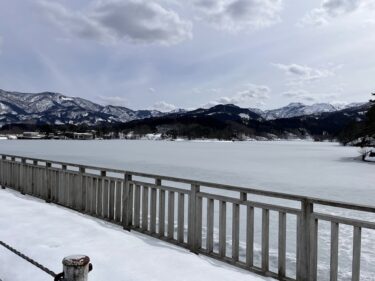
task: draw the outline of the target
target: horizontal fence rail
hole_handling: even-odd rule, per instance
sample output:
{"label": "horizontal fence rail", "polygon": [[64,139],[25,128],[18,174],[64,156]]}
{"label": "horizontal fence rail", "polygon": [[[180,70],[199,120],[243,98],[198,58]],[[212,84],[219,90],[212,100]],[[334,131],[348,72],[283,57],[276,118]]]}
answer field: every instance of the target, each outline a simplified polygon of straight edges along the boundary
{"label": "horizontal fence rail", "polygon": [[[320,199],[262,190],[129,171],[9,155],[0,154],[0,185],[36,197],[121,225],[127,230],[135,230],[189,249],[198,254],[202,254],[256,273],[282,280],[317,280],[319,222],[329,222],[331,226],[330,271],[330,280],[338,280],[339,232],[339,225],[350,225],[353,229],[352,274],[351,281],[360,280],[361,245],[362,229],[375,229],[375,223],[367,221],[313,211],[316,205],[366,212],[375,213],[374,207]],[[274,216],[277,221],[277,260],[270,258],[270,225]],[[295,256],[291,261],[287,245],[289,235],[295,236]],[[255,235],[260,234],[261,246],[258,252],[255,248]],[[295,267],[295,274],[288,272],[288,263],[293,263]],[[257,220],[261,226],[256,230]],[[288,220],[296,222],[291,225]]]}

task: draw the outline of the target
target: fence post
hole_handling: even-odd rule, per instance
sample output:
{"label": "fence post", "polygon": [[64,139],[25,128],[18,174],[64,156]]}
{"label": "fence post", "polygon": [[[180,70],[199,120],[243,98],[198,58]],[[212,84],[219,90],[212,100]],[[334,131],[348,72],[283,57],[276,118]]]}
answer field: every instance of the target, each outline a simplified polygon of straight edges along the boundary
{"label": "fence post", "polygon": [[25,158],[21,158],[20,180],[19,179],[20,190],[22,195],[25,195],[26,183],[26,160]]}
{"label": "fence post", "polygon": [[7,188],[5,186],[4,178],[5,178],[4,172],[5,174],[4,160],[6,160],[6,156],[4,155],[2,155],[1,158],[2,159],[1,162],[1,188],[3,189]]}
{"label": "fence post", "polygon": [[131,193],[129,181],[133,180],[132,179],[132,175],[125,173],[124,177],[123,196],[122,201],[123,199],[122,219],[123,228],[126,230],[130,231],[131,230],[132,216],[132,206],[131,201],[132,203],[133,198],[131,198]]}
{"label": "fence post", "polygon": [[87,200],[86,199],[87,192],[86,187],[86,182],[85,177],[84,175],[86,171],[85,167],[81,166],[79,167],[80,179],[80,189],[81,193],[79,194],[80,198],[80,211],[85,211],[86,209]]}
{"label": "fence post", "polygon": [[88,256],[80,255],[76,255],[72,256],[69,256],[64,258],[62,262],[63,263],[63,267],[64,281],[87,281],[88,279],[88,273],[90,270],[90,260]]}
{"label": "fence post", "polygon": [[191,188],[189,200],[189,213],[188,211],[189,218],[188,241],[189,247],[192,252],[197,253],[198,251],[199,240],[197,236],[198,232],[197,234],[199,220],[197,220],[197,194],[200,190],[200,186],[192,183]]}
{"label": "fence post", "polygon": [[46,162],[46,168],[45,172],[46,178],[47,194],[46,202],[49,203],[51,203],[52,192],[51,191],[51,178],[50,176],[49,169],[52,166],[50,162]]}
{"label": "fence post", "polygon": [[297,280],[309,280],[311,275],[310,274],[310,270],[312,270],[310,267],[310,254],[311,246],[312,230],[311,223],[313,211],[313,204],[307,199],[303,199],[301,202],[301,213],[298,225],[298,237],[297,248],[298,246],[297,255]]}

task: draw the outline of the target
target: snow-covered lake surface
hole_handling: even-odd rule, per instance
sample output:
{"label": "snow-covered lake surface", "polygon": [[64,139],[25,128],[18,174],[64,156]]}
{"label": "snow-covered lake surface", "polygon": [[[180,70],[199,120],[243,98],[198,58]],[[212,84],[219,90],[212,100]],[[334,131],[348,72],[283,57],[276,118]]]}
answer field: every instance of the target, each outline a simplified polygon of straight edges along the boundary
{"label": "snow-covered lake surface", "polygon": [[[229,281],[233,280],[244,281],[264,281],[272,279],[257,276],[246,271],[235,268],[202,256],[195,255],[187,250],[135,232],[126,232],[120,227],[78,213],[28,196],[23,196],[13,190],[0,190],[0,238],[57,273],[62,271],[62,257],[74,254],[85,254],[90,257],[94,268],[89,274],[89,281],[187,281],[206,280]],[[51,281],[52,277],[0,246],[0,279],[4,281]]]}
{"label": "snow-covered lake surface", "polygon": [[367,204],[374,204],[375,192],[375,164],[360,161],[358,148],[350,147],[344,147],[336,143],[321,143],[301,141],[259,142],[202,142],[134,141],[117,140],[99,141],[27,141],[0,141],[0,152],[11,154],[93,165],[166,175],[250,187],[329,199]]}
{"label": "snow-covered lake surface", "polygon": [[[296,194],[369,205],[375,205],[375,164],[360,161],[359,149],[351,147],[344,147],[336,143],[320,143],[301,141],[259,142],[200,142],[130,141],[120,140],[98,141],[19,141],[0,141],[0,152],[10,154],[114,168],[228,184]],[[352,240],[352,227],[340,226],[339,280],[350,280],[351,272]],[[361,280],[372,280],[375,273],[375,246],[374,231],[363,230]],[[329,273],[330,224],[322,222],[319,226],[319,280],[328,280]],[[294,276],[295,264],[295,220],[288,218],[287,268],[290,276]],[[277,266],[277,214],[271,214],[270,237],[270,260],[271,268]],[[374,221],[374,215],[341,210],[338,214]],[[260,228],[255,228],[255,260],[257,264],[260,260]],[[260,212],[256,213],[256,220],[260,221]],[[243,241],[244,234],[242,231],[239,238]],[[331,212],[326,207],[321,210]],[[230,205],[227,212],[230,214]]]}

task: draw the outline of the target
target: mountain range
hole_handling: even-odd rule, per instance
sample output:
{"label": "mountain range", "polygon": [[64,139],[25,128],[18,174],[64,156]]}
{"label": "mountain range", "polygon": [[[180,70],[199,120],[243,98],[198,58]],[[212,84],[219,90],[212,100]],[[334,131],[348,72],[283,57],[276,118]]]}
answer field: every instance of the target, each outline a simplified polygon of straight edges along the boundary
{"label": "mountain range", "polygon": [[[364,104],[351,104],[345,107],[336,106],[326,103],[322,103],[310,105],[305,105],[301,103],[292,103],[284,107],[276,109],[263,111],[255,108],[241,108],[233,105],[217,106],[206,109],[199,109],[190,111],[180,110],[165,113],[154,110],[133,110],[125,107],[110,105],[104,106],[79,97],[71,97],[56,93],[51,92],[33,93],[23,93],[0,90],[0,125],[20,123],[29,124],[43,124],[60,125],[64,124],[79,125],[85,124],[91,126],[104,123],[124,123],[136,120],[165,116],[169,115],[174,116],[189,116],[200,115],[214,116],[217,118],[234,118],[236,113],[240,119],[249,120],[255,120],[259,121],[266,120],[274,120],[306,116],[320,115],[324,113],[332,113],[351,108],[358,108]],[[231,111],[231,114],[226,114],[226,110]]]}
{"label": "mountain range", "polygon": [[103,106],[78,97],[70,97],[57,93],[50,92],[36,93],[23,93],[0,90],[0,125],[15,123],[48,124],[60,125],[61,124],[71,124],[78,125],[80,124],[95,125],[102,122],[106,123],[121,122],[127,122],[133,120],[153,117],[162,115],[162,112],[151,110],[132,110],[124,107],[111,105]]}

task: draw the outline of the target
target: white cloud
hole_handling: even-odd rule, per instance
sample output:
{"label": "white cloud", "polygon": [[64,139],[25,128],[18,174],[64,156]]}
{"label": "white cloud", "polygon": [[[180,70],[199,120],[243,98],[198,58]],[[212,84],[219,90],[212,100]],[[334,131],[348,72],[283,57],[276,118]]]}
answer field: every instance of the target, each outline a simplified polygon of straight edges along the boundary
{"label": "white cloud", "polygon": [[242,107],[263,106],[265,100],[269,99],[269,95],[271,91],[268,86],[252,84],[248,84],[245,88],[237,92],[234,96],[230,97],[221,97],[216,100],[210,102],[203,107],[210,107],[219,104],[233,104]]}
{"label": "white cloud", "polygon": [[153,88],[151,87],[147,90],[151,93],[155,93],[156,90]]}
{"label": "white cloud", "polygon": [[151,107],[155,110],[157,110],[163,112],[169,112],[176,109],[176,106],[172,104],[166,103],[165,101],[161,101],[156,103]]}
{"label": "white cloud", "polygon": [[120,1],[120,0],[99,1],[89,8],[83,11],[75,11],[69,10],[59,3],[54,3],[42,0],[38,2],[43,11],[51,21],[67,33],[76,37],[96,40],[103,43],[112,43],[124,40],[136,43],[155,43],[165,45],[176,44],[192,37],[192,24],[188,21],[182,20],[176,12],[164,8],[160,5],[151,1],[139,0]]}
{"label": "white cloud", "polygon": [[302,19],[299,24],[303,26],[308,25],[324,25],[329,23],[333,19],[345,15],[353,13],[363,8],[369,7],[374,4],[370,2],[373,0],[323,0],[318,8],[314,9],[307,14]]}
{"label": "white cloud", "polygon": [[303,100],[307,101],[312,102],[316,101],[316,98],[309,92],[305,90],[291,90],[289,91],[283,92],[282,95],[288,98],[290,98],[294,100]]}
{"label": "white cloud", "polygon": [[295,83],[308,82],[317,80],[329,77],[329,76],[333,76],[334,74],[333,70],[329,69],[324,69],[312,68],[304,65],[294,64],[281,64],[277,63],[279,64],[272,64],[275,66],[279,69],[283,70],[284,72],[291,80],[290,82]]}
{"label": "white cloud", "polygon": [[269,26],[280,21],[280,13],[282,9],[282,0],[195,0],[193,3],[194,7],[199,11],[201,20],[207,21],[216,28],[231,31],[238,31],[248,29],[250,28],[255,29]]}
{"label": "white cloud", "polygon": [[294,101],[318,102],[328,102],[333,103],[331,102],[336,102],[340,95],[340,93],[335,93],[337,92],[331,93],[319,93],[311,92],[307,90],[303,89],[293,89],[282,93],[283,97],[289,98]]}
{"label": "white cloud", "polygon": [[106,105],[123,106],[127,106],[128,104],[128,100],[126,98],[119,96],[100,96],[99,99]]}

